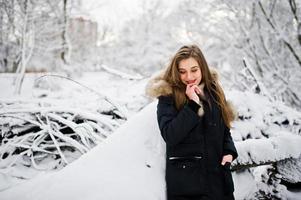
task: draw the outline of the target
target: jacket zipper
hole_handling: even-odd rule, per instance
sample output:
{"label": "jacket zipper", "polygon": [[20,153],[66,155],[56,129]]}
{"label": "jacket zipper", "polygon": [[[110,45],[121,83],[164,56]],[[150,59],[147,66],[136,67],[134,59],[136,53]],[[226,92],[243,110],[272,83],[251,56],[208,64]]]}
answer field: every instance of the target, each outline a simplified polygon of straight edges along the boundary
{"label": "jacket zipper", "polygon": [[169,160],[176,160],[191,159],[200,159],[203,157],[201,156],[187,156],[183,157],[169,157]]}

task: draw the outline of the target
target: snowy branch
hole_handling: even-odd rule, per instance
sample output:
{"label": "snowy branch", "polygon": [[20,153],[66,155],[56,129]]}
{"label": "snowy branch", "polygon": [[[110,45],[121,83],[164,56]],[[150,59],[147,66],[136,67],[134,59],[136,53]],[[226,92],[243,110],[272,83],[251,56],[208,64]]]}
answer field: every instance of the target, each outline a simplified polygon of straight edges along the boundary
{"label": "snowy branch", "polygon": [[75,108],[67,108],[63,106],[54,106],[48,101],[43,103],[36,100],[30,103],[30,100],[23,102],[19,100],[12,101],[8,100],[2,100],[0,104],[2,107],[0,113],[0,125],[1,129],[0,140],[1,145],[0,152],[0,165],[1,171],[12,167],[17,164],[30,165],[39,170],[44,169],[38,165],[48,158],[61,161],[56,164],[61,164],[65,165],[72,161],[68,156],[68,152],[78,152],[83,155],[113,132],[120,124],[106,116]]}
{"label": "snowy branch", "polygon": [[239,157],[234,161],[232,165],[233,165],[232,170],[239,170],[263,165],[267,165],[292,158],[296,158],[300,157],[301,153],[301,148],[300,150],[301,142],[301,136],[297,135],[289,134],[283,134],[283,135],[266,139],[250,139],[240,142],[236,142],[236,146],[239,154]]}

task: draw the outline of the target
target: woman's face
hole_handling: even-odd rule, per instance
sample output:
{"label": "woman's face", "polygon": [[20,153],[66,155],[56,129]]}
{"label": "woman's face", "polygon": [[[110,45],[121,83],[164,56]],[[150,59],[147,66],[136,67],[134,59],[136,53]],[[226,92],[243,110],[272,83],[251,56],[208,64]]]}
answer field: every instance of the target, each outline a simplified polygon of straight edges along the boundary
{"label": "woman's face", "polygon": [[202,79],[202,75],[200,67],[198,63],[194,58],[190,57],[191,58],[184,59],[179,62],[178,70],[179,70],[181,82],[182,81],[185,85],[190,84],[198,85],[200,84]]}

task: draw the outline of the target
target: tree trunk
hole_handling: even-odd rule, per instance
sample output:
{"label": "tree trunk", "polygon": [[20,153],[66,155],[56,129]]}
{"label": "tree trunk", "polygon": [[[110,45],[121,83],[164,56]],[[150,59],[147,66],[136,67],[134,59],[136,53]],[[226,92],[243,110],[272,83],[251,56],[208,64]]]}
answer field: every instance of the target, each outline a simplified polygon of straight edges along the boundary
{"label": "tree trunk", "polygon": [[16,73],[17,73],[16,83],[15,94],[20,94],[25,74],[27,64],[29,61],[32,55],[34,47],[34,42],[35,36],[34,27],[32,16],[29,16],[32,9],[28,9],[31,4],[30,5],[29,0],[25,0],[24,3],[24,24],[22,30],[22,36],[21,41],[22,39],[21,58],[21,62],[19,65]]}
{"label": "tree trunk", "polygon": [[63,24],[62,39],[62,43],[63,49],[61,55],[61,59],[63,60],[64,64],[68,64],[69,60],[68,55],[69,55],[69,51],[70,49],[68,48],[67,35],[67,30],[68,26],[67,19],[67,0],[63,0]]}

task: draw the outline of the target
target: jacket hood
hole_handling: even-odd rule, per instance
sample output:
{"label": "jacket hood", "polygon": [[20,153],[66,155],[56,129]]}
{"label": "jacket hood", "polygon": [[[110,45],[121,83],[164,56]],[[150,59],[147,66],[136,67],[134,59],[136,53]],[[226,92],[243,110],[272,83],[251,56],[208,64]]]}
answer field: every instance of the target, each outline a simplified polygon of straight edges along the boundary
{"label": "jacket hood", "polygon": [[[156,98],[160,96],[167,96],[172,94],[172,88],[170,84],[165,80],[164,79],[165,70],[161,70],[152,76],[146,86],[146,95],[152,98]],[[226,99],[226,103],[230,111],[231,115],[231,121],[235,120],[236,116],[237,118],[237,113],[235,108],[231,101],[227,100]],[[218,82],[219,80],[219,76],[217,70],[213,68],[210,68],[210,72],[213,79],[214,80]],[[200,87],[204,87],[204,85],[202,84],[198,86]]]}

